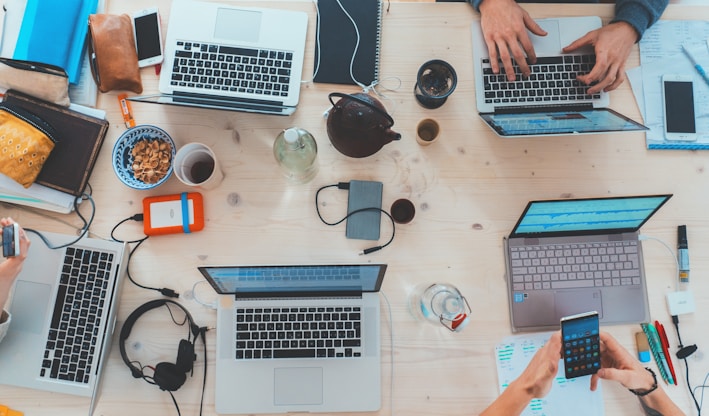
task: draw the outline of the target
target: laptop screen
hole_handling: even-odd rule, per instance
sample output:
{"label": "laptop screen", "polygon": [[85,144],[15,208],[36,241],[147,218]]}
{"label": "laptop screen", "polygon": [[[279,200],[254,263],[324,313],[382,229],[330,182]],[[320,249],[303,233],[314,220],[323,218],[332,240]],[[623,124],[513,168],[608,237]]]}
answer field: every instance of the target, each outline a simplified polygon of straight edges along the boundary
{"label": "laptop screen", "polygon": [[387,266],[382,264],[364,264],[362,265],[289,265],[267,266],[215,266],[199,267],[200,271],[219,294],[280,294],[317,294],[351,292],[374,292],[380,289],[384,273]]}
{"label": "laptop screen", "polygon": [[584,234],[600,234],[612,232],[633,232],[638,230],[672,195],[653,195],[645,196],[609,198],[536,201],[530,202],[515,227],[510,237],[531,237],[573,235],[580,232]]}
{"label": "laptop screen", "polygon": [[597,133],[615,131],[630,131],[647,130],[646,127],[612,110],[603,108],[574,111],[573,110],[557,111],[550,110],[538,112],[528,112],[488,114],[484,113],[480,115],[495,131],[499,136],[523,136]]}

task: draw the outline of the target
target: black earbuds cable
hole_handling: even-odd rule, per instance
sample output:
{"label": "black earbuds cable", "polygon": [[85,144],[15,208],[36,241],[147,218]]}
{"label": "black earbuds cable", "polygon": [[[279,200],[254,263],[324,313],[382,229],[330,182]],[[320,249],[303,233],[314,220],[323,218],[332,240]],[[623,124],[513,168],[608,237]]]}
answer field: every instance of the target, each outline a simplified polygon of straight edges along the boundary
{"label": "black earbuds cable", "polygon": [[679,329],[679,319],[678,315],[671,315],[672,321],[675,327],[678,339],[678,350],[676,353],[677,358],[683,360],[685,365],[686,373],[685,371],[686,379],[686,383],[690,394],[694,402],[696,408],[698,412],[697,416],[701,416],[701,406],[697,400],[695,396],[694,392],[690,384],[689,369],[687,358],[694,353],[697,349],[696,344],[684,346],[682,341]]}
{"label": "black earbuds cable", "polygon": [[167,297],[178,298],[179,294],[172,289],[168,288],[157,288],[144,285],[137,283],[133,278],[130,272],[130,262],[135,252],[141,244],[150,237],[146,236],[140,239],[132,240],[121,240],[116,238],[114,234],[118,227],[126,222],[131,220],[141,222],[143,221],[143,214],[136,214],[122,220],[112,228],[110,235],[113,240],[122,243],[130,244],[135,243],[137,244],[129,251],[128,260],[126,266],[126,274],[129,280],[135,285],[143,289],[152,290],[156,291]]}
{"label": "black earbuds cable", "polygon": [[392,226],[392,232],[388,241],[384,244],[368,248],[363,250],[359,255],[366,255],[380,250],[392,243],[395,236],[395,222],[390,213],[383,209],[376,207],[370,207],[353,210],[341,219],[335,222],[327,222],[322,216],[319,209],[319,195],[322,190],[333,187],[337,187],[338,189],[349,190],[349,182],[339,182],[336,184],[326,185],[321,187],[316,191],[315,200],[316,211],[319,218],[324,224],[331,226],[339,225],[353,215],[360,212],[371,211],[378,211],[385,214],[390,219]]}

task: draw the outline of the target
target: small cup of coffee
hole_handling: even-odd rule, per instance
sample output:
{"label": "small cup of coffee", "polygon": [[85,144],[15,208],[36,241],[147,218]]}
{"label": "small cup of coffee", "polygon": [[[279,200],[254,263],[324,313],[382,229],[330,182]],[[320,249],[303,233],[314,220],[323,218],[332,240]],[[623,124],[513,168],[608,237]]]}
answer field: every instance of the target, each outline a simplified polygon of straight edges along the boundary
{"label": "small cup of coffee", "polygon": [[399,224],[406,224],[412,221],[415,215],[415,206],[410,200],[406,199],[398,199],[391,205],[390,213],[394,221]]}
{"label": "small cup of coffee", "polygon": [[435,142],[438,138],[440,131],[439,125],[435,120],[431,119],[423,119],[418,123],[417,128],[417,134],[416,138],[418,143],[423,146],[426,146]]}
{"label": "small cup of coffee", "polygon": [[184,145],[176,153],[174,170],[179,180],[185,184],[191,186],[198,186],[204,189],[212,189],[219,185],[223,178],[223,174],[219,166],[216,156],[210,147],[204,144],[195,142]]}

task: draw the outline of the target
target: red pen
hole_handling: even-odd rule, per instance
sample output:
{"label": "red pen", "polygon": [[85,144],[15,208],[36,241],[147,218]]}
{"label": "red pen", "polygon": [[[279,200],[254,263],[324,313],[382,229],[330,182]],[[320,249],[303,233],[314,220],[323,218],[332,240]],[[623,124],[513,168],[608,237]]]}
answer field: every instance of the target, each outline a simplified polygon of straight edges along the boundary
{"label": "red pen", "polygon": [[669,344],[666,333],[663,325],[659,321],[655,321],[655,326],[657,330],[660,337],[663,353],[665,355],[672,377],[675,381],[675,385],[678,385],[678,382],[669,352]]}

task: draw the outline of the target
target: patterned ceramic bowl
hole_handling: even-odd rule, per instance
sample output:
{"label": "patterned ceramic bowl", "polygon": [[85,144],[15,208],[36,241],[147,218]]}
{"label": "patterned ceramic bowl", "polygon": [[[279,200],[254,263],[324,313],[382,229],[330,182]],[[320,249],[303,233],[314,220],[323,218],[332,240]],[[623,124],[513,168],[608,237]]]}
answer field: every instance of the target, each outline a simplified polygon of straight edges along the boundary
{"label": "patterned ceramic bowl", "polygon": [[173,172],[173,163],[176,152],[174,140],[163,130],[153,125],[140,125],[126,131],[119,137],[114,146],[112,156],[113,169],[120,180],[126,185],[134,189],[145,190],[154,188],[166,181]]}

